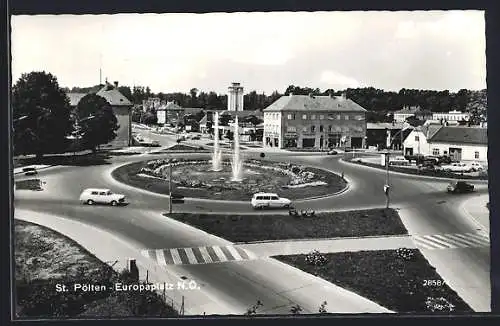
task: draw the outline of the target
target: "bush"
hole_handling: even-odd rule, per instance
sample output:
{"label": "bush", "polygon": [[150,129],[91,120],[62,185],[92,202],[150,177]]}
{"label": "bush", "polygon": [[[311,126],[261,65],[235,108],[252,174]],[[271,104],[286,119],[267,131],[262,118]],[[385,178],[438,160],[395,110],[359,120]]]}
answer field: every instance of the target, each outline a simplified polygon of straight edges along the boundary
{"label": "bush", "polygon": [[427,297],[425,304],[427,309],[432,312],[453,312],[455,307],[454,305],[449,302],[449,301],[442,297],[437,298],[433,297]]}
{"label": "bush", "polygon": [[317,266],[321,266],[326,264],[327,263],[327,259],[325,255],[320,253],[318,250],[313,250],[312,252],[308,254],[305,258],[306,263],[312,265]]}
{"label": "bush", "polygon": [[396,255],[397,253],[398,258],[408,261],[413,261],[417,258],[416,257],[414,250],[407,248],[400,248],[396,250]]}

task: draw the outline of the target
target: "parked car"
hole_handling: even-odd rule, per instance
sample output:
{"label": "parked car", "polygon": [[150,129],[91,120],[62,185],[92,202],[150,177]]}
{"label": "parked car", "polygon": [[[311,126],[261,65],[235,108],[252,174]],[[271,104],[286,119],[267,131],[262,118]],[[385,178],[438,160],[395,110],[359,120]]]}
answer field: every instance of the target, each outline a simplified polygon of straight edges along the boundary
{"label": "parked car", "polygon": [[352,148],[350,147],[345,147],[344,150],[346,152],[351,152],[352,150]]}
{"label": "parked car", "polygon": [[112,206],[116,206],[120,204],[125,204],[125,195],[121,194],[116,194],[112,192],[108,189],[94,188],[89,188],[84,190],[83,191],[79,198],[80,201],[88,205],[92,205],[96,203],[107,204],[111,204]]}
{"label": "parked car", "polygon": [[337,151],[332,149],[333,150],[329,150],[327,153],[327,155],[336,155],[339,153]]}
{"label": "parked car", "polygon": [[440,167],[432,163],[426,162],[428,163],[425,163],[417,165],[417,168],[421,171],[433,171],[433,172],[441,170],[440,169]]}
{"label": "parked car", "polygon": [[36,169],[37,168],[31,167],[25,167],[27,168],[23,168],[22,171],[24,172],[25,176],[30,176],[37,175],[38,173]]}
{"label": "parked car", "polygon": [[471,169],[474,172],[480,171],[484,170],[484,168],[480,163],[476,162],[472,162],[468,164],[467,164]]}
{"label": "parked car", "polygon": [[474,185],[471,184],[464,181],[458,181],[450,183],[447,187],[447,191],[453,193],[463,193],[470,192],[474,191]]}
{"label": "parked car", "polygon": [[200,140],[201,138],[201,136],[200,135],[196,135],[191,138],[193,140]]}
{"label": "parked car", "polygon": [[254,209],[273,208],[288,208],[291,206],[291,202],[289,199],[280,197],[274,193],[257,193],[253,195],[251,200],[251,204]]}
{"label": "parked car", "polygon": [[389,158],[389,165],[407,166],[410,165],[409,161],[404,158],[406,157],[399,156],[401,157],[397,157]]}
{"label": "parked car", "polygon": [[472,167],[464,163],[451,163],[453,164],[444,165],[440,166],[443,171],[454,172],[460,172],[465,173],[472,172]]}

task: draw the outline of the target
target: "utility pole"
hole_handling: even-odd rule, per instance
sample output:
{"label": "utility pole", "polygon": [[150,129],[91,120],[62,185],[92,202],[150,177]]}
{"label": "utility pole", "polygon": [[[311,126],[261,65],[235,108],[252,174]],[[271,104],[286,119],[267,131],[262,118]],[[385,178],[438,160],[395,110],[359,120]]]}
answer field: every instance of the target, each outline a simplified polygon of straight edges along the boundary
{"label": "utility pole", "polygon": [[386,156],[386,183],[384,187],[384,192],[386,196],[386,208],[389,208],[390,201],[389,190],[390,189],[389,182],[389,151],[387,151]]}
{"label": "utility pole", "polygon": [[172,166],[173,165],[169,164],[169,214],[173,213],[172,212]]}

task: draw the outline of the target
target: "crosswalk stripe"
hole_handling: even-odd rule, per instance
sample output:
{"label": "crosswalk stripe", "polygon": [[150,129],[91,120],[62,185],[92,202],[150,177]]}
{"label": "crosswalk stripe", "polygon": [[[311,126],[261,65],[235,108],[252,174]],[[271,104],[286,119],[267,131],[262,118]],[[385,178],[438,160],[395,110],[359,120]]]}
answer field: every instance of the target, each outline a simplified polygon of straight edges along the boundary
{"label": "crosswalk stripe", "polygon": [[489,241],[489,237],[485,237],[485,235],[483,234],[477,233],[473,234],[475,233],[468,233],[470,234],[466,234],[470,237],[474,239],[476,239],[482,241]]}
{"label": "crosswalk stripe", "polygon": [[443,247],[440,245],[426,239],[427,238],[421,237],[414,237],[413,239],[417,246],[422,247],[425,249],[443,249],[446,247]]}
{"label": "crosswalk stripe", "polygon": [[459,243],[462,243],[466,246],[471,246],[471,242],[470,241],[457,236],[457,234],[448,234],[447,237],[454,240],[455,241]]}
{"label": "crosswalk stripe", "polygon": [[173,259],[174,264],[178,265],[182,264],[182,261],[177,250],[178,249],[171,249],[169,250]]}
{"label": "crosswalk stripe", "polygon": [[199,264],[203,264],[206,263],[206,262],[203,256],[200,251],[200,248],[192,248],[193,253],[196,259],[199,263]]}
{"label": "crosswalk stripe", "polygon": [[229,261],[233,261],[236,260],[232,254],[228,249],[226,246],[221,246],[219,247],[224,255]]}
{"label": "crosswalk stripe", "polygon": [[470,245],[469,243],[461,242],[455,239],[454,239],[449,235],[444,236],[442,235],[435,235],[434,237],[441,240],[446,241],[458,247],[462,248],[466,247]]}
{"label": "crosswalk stripe", "polygon": [[218,262],[220,261],[218,256],[215,252],[213,248],[214,247],[205,247],[212,261],[212,262],[216,263],[214,262]]}
{"label": "crosswalk stripe", "polygon": [[198,248],[202,256],[206,263],[212,263],[212,260],[206,248],[204,247],[200,247]]}
{"label": "crosswalk stripe", "polygon": [[164,254],[164,250],[156,250],[156,255],[157,259],[156,259],[159,265],[167,265],[167,263]]}
{"label": "crosswalk stripe", "polygon": [[445,241],[440,240],[438,239],[434,236],[425,236],[426,239],[430,241],[432,241],[448,248],[454,248],[455,246]]}
{"label": "crosswalk stripe", "polygon": [[244,249],[238,247],[234,247],[234,248],[239,254],[243,259],[250,259],[248,255]]}
{"label": "crosswalk stripe", "polygon": [[232,255],[235,259],[236,260],[243,260],[243,259],[235,248],[231,246],[226,246],[227,249]]}
{"label": "crosswalk stripe", "polygon": [[243,249],[244,251],[247,255],[250,260],[253,260],[258,258],[254,253],[246,249]]}
{"label": "crosswalk stripe", "polygon": [[178,248],[177,251],[178,254],[181,259],[183,265],[188,264],[190,264],[190,262],[185,250],[185,248]]}
{"label": "crosswalk stripe", "polygon": [[198,261],[195,256],[191,248],[185,248],[184,250],[188,258],[190,264],[198,264]]}
{"label": "crosswalk stripe", "polygon": [[212,248],[216,254],[219,259],[220,262],[223,262],[228,260],[225,256],[223,252],[219,246],[212,246]]}
{"label": "crosswalk stripe", "polygon": [[475,239],[471,238],[471,237],[460,234],[456,234],[456,236],[461,238],[467,241],[473,245],[473,244],[482,246],[486,246],[489,245],[489,242],[483,239],[484,240]]}

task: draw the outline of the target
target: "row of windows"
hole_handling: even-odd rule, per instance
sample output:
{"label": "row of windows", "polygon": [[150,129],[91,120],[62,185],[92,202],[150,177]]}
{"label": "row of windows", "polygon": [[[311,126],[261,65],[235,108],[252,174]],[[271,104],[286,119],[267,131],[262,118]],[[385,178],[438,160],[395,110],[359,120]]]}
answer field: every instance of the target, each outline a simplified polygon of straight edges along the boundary
{"label": "row of windows", "polygon": [[[432,151],[432,155],[437,156],[441,155],[440,154],[440,152],[439,148],[433,148]],[[480,154],[479,151],[475,151],[474,154],[475,159],[479,159],[480,158]],[[447,151],[445,151],[444,150],[443,155],[447,155]]]}
{"label": "row of windows", "polygon": [[[312,114],[310,115],[306,114],[302,114],[301,117],[302,120],[315,120],[319,118],[319,120],[324,120],[326,115],[320,114],[321,115]],[[341,114],[328,114],[326,117],[329,120],[341,120],[342,118]],[[351,117],[355,120],[364,120],[364,119],[363,115],[356,115]],[[296,114],[287,114],[287,119],[290,120],[295,120],[296,118]],[[344,115],[343,118],[345,120],[349,120],[351,116],[347,115]]]}
{"label": "row of windows", "polygon": [[[307,132],[309,131],[313,133],[317,131],[318,131],[318,130],[317,126],[313,125],[309,127],[302,127],[302,132]],[[354,128],[342,127],[341,129],[344,131],[349,131],[349,130],[361,132],[363,131],[362,128]],[[338,129],[340,128],[335,128],[331,125],[330,125],[326,128],[328,132],[338,131],[342,131]],[[287,126],[287,132],[297,132],[297,128],[294,126]],[[319,125],[319,132],[323,132],[325,131],[325,127],[323,125]]]}

